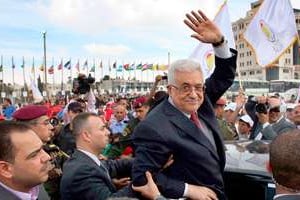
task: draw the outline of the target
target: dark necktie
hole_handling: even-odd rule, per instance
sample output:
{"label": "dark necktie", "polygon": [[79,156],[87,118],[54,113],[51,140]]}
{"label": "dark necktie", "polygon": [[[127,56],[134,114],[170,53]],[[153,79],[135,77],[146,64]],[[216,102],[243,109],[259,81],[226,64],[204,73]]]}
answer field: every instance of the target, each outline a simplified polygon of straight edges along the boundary
{"label": "dark necktie", "polygon": [[193,123],[200,129],[202,128],[201,122],[200,121],[196,112],[194,112],[192,113],[190,118]]}

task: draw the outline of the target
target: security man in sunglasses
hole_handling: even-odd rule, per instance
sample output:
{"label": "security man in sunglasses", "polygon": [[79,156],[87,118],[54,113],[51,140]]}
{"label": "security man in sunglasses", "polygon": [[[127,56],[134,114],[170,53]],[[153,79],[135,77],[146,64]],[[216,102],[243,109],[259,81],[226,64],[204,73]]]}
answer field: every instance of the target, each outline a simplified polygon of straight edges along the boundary
{"label": "security man in sunglasses", "polygon": [[52,200],[59,200],[60,198],[59,187],[62,174],[62,166],[65,160],[67,160],[69,156],[58,148],[56,145],[49,143],[54,134],[53,130],[54,128],[50,121],[49,117],[47,115],[48,108],[46,106],[38,105],[29,105],[24,107],[23,107],[18,110],[13,114],[13,118],[17,121],[21,121],[29,125],[32,130],[37,134],[44,144],[44,150],[50,155],[52,164],[54,165],[54,168],[49,172],[49,176],[48,180],[44,185],[45,189]]}
{"label": "security man in sunglasses", "polygon": [[250,136],[250,139],[259,140],[272,140],[278,135],[288,131],[295,128],[295,125],[289,122],[284,116],[286,110],[286,106],[279,97],[275,96],[268,97],[262,96],[263,97],[258,97],[256,101],[248,101],[245,107],[247,112],[254,122]]}

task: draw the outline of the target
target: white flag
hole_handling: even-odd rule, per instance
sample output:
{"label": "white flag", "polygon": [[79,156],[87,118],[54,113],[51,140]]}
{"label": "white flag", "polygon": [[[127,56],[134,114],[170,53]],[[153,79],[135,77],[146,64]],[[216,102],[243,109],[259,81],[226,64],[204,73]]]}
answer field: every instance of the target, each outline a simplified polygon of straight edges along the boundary
{"label": "white flag", "polygon": [[295,18],[291,4],[289,0],[264,0],[262,4],[248,26],[244,34],[244,37],[249,44],[251,45],[255,52],[257,61],[259,65],[266,66],[271,64],[278,59],[281,54],[292,44],[294,43],[297,38],[297,30],[295,20]]}
{"label": "white flag", "polygon": [[[190,56],[191,59],[195,59],[196,61],[200,62],[204,78],[205,79],[209,77],[213,72],[215,67],[215,57],[212,45],[211,44],[203,43],[199,43],[199,45],[195,48],[193,52]],[[221,31],[228,42],[228,46],[231,48],[235,48],[235,44],[234,42],[232,28],[227,4],[226,0],[222,5],[220,9],[217,13],[214,19],[214,21]]]}
{"label": "white flag", "polygon": [[32,91],[33,99],[34,103],[38,103],[42,101],[43,101],[43,97],[41,93],[35,83],[33,79],[31,79],[31,84],[30,86]]}

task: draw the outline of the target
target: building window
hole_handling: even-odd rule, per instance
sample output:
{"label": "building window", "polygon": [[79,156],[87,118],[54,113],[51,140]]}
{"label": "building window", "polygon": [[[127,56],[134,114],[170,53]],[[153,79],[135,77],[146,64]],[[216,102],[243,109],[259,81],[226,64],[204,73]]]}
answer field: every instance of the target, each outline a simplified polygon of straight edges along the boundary
{"label": "building window", "polygon": [[250,75],[254,75],[256,73],[254,71],[250,71]]}
{"label": "building window", "polygon": [[283,69],[283,73],[289,73],[289,69]]}

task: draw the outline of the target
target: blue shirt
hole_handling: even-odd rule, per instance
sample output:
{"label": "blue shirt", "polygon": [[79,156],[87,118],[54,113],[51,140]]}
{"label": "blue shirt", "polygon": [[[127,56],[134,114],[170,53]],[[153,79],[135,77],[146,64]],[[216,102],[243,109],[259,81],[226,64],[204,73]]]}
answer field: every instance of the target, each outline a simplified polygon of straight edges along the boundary
{"label": "blue shirt", "polygon": [[121,134],[127,125],[127,123],[123,122],[126,120],[123,120],[119,122],[115,121],[113,121],[111,125],[109,127],[111,131],[112,134]]}
{"label": "blue shirt", "polygon": [[17,109],[13,106],[11,105],[9,106],[4,109],[3,108],[3,113],[6,119],[10,120],[11,119],[13,114],[16,110]]}

